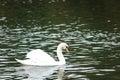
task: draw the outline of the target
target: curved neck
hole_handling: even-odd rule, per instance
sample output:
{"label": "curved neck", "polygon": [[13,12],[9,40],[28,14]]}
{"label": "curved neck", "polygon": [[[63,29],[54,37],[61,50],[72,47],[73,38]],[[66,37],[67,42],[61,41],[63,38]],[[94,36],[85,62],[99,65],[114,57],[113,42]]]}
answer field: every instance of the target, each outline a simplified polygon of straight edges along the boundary
{"label": "curved neck", "polygon": [[65,59],[62,53],[62,49],[59,45],[57,48],[57,54],[59,61],[60,64],[65,64],[65,62],[66,64]]}

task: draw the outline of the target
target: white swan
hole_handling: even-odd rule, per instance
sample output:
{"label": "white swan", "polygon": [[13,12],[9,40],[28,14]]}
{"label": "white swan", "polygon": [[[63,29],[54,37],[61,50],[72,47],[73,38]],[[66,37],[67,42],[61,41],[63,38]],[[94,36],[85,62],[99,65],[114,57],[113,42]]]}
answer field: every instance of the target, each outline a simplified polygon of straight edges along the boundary
{"label": "white swan", "polygon": [[60,65],[64,65],[66,63],[65,60],[65,59],[62,53],[62,49],[65,49],[68,53],[68,45],[65,43],[60,43],[57,48],[57,54],[59,61],[56,61],[49,55],[42,50],[41,49],[37,49],[30,52],[26,55],[26,59],[27,58],[29,59],[23,60],[16,59],[17,61],[18,62],[22,64],[28,65],[32,65],[45,66],[51,66]]}

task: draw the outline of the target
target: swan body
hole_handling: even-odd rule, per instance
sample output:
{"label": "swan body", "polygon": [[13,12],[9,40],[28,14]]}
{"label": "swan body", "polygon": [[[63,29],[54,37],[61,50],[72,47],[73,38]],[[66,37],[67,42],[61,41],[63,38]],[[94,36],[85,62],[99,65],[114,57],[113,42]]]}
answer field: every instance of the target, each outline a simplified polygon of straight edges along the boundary
{"label": "swan body", "polygon": [[42,50],[41,49],[37,49],[30,52],[26,55],[26,59],[27,58],[29,59],[23,60],[16,59],[16,61],[22,64],[28,65],[32,65],[45,66],[51,66],[60,65],[64,65],[66,63],[65,60],[65,59],[62,53],[62,49],[66,49],[67,53],[68,51],[68,47],[67,49],[68,45],[65,43],[60,43],[57,48],[57,54],[59,61],[55,61],[52,57]]}

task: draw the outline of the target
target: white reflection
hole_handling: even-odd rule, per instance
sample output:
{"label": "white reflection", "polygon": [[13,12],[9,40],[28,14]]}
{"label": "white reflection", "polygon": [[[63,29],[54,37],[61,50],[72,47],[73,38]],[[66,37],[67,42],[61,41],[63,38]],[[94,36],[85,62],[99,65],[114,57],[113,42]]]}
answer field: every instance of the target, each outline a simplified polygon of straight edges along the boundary
{"label": "white reflection", "polygon": [[16,70],[17,71],[16,74],[21,76],[25,76],[28,78],[23,80],[42,80],[48,77],[50,77],[50,75],[51,75],[57,71],[58,69],[58,79],[56,80],[63,80],[62,77],[63,79],[63,75],[65,67],[66,66],[52,66],[50,67],[46,66],[42,67],[38,66],[20,66],[22,67],[17,67]]}
{"label": "white reflection", "polygon": [[7,17],[2,17],[1,19],[0,17],[0,21],[4,21],[6,18]]}
{"label": "white reflection", "polygon": [[63,80],[64,72],[65,67],[63,66],[62,66],[58,68],[58,80]]}

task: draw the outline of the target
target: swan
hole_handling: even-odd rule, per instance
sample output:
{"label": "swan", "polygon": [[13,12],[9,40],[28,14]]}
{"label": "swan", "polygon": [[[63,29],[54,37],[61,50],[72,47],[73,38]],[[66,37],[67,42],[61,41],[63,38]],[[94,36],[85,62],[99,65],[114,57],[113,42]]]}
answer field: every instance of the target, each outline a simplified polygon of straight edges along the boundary
{"label": "swan", "polygon": [[16,59],[16,61],[22,64],[27,65],[32,65],[45,66],[49,66],[62,65],[66,64],[65,58],[64,57],[62,53],[62,49],[65,49],[68,53],[68,45],[65,43],[60,43],[57,48],[57,56],[59,61],[55,61],[52,57],[42,50],[40,49],[33,50],[26,55],[27,60],[26,58],[26,60],[22,60]]}

